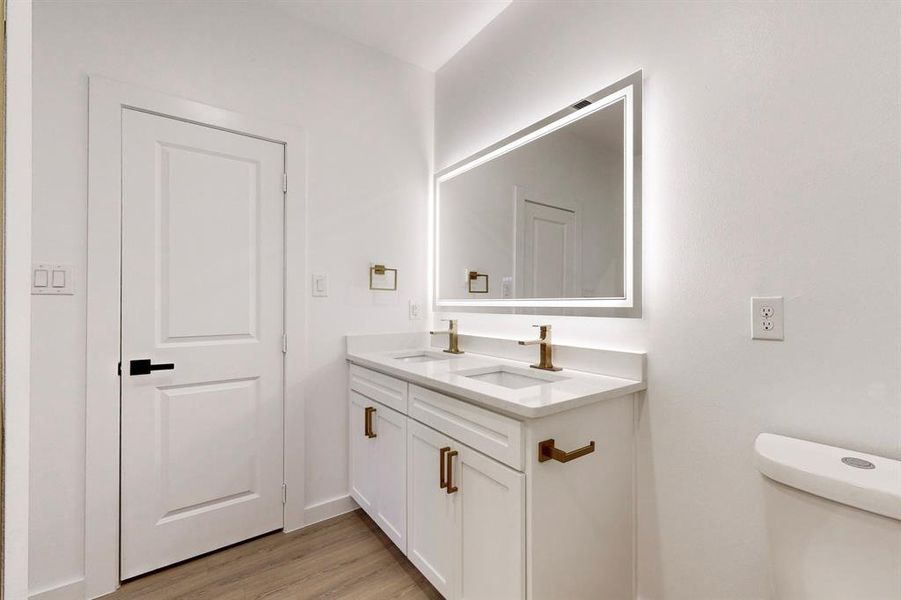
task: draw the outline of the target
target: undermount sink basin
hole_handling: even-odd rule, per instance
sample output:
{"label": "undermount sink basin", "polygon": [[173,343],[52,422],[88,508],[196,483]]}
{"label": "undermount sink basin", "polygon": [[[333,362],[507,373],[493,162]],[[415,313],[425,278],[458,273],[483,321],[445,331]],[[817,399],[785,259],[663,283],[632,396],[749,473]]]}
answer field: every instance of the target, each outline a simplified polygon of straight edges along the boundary
{"label": "undermount sink basin", "polygon": [[418,352],[416,353],[393,357],[396,360],[406,363],[416,363],[438,361],[451,359],[453,357],[448,354],[444,354],[428,352]]}
{"label": "undermount sink basin", "polygon": [[460,375],[475,380],[510,389],[520,389],[533,386],[544,385],[563,380],[568,378],[556,375],[542,373],[537,371],[533,372],[528,370],[504,366],[499,366],[486,369],[456,373]]}

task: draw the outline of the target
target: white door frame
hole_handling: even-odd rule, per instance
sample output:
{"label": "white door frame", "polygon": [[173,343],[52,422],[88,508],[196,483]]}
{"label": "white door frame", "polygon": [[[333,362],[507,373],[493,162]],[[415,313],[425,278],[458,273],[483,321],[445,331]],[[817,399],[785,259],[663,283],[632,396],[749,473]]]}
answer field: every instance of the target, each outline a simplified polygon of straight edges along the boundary
{"label": "white door frame", "polygon": [[288,493],[284,511],[284,531],[290,531],[304,526],[304,405],[303,372],[306,361],[306,307],[305,303],[306,261],[305,134],[300,128],[253,117],[96,76],[89,77],[89,147],[86,377],[85,597],[92,598],[114,591],[119,585],[120,546],[119,517],[120,481],[120,380],[116,370],[120,359],[121,167],[122,112],[126,107],[285,144],[285,167],[289,183],[285,209],[285,331],[291,344],[284,366],[284,470]]}
{"label": "white door frame", "polygon": [[32,0],[6,1],[6,34],[5,89],[0,85],[0,94],[5,94],[5,163],[0,171],[0,185],[5,184],[5,195],[0,207],[5,214],[2,220],[4,253],[0,253],[0,270],[5,296],[0,302],[5,338],[0,341],[4,345],[0,397],[3,403],[3,451],[2,475],[4,479],[2,511],[3,580],[0,584],[0,595],[7,599],[26,598],[28,593],[30,360],[31,336],[32,128]]}

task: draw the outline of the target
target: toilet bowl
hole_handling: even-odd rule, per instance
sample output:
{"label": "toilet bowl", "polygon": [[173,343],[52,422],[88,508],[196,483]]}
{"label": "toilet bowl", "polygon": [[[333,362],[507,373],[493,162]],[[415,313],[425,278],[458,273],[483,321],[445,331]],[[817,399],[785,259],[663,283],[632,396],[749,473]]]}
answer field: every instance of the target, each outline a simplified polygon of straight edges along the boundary
{"label": "toilet bowl", "polygon": [[763,476],[770,565],[775,597],[784,600],[901,600],[901,462],[885,458],[777,435],[764,433],[755,440],[756,464]]}

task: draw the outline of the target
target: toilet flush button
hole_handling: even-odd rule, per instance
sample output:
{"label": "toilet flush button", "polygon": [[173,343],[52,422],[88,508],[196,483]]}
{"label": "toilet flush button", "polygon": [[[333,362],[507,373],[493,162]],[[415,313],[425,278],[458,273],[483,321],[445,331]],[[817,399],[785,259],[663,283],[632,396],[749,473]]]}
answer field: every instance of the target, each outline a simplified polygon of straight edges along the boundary
{"label": "toilet flush button", "polygon": [[865,469],[875,469],[875,465],[871,462],[864,459],[859,458],[855,457],[844,457],[840,460],[845,464],[856,468]]}

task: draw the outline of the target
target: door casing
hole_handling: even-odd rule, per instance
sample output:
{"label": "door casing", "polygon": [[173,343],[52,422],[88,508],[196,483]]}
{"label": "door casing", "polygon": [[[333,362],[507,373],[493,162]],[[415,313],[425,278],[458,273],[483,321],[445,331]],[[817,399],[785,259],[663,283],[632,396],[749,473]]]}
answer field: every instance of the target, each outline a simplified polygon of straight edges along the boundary
{"label": "door casing", "polygon": [[113,591],[119,586],[119,550],[120,428],[119,419],[120,381],[117,369],[120,358],[121,161],[122,111],[128,108],[284,144],[287,191],[285,198],[285,331],[288,342],[284,374],[284,464],[287,495],[284,511],[284,531],[290,531],[304,526],[304,413],[303,372],[305,363],[306,279],[305,133],[299,127],[261,119],[96,76],[89,77],[89,173],[87,291],[86,398],[85,565],[85,596],[96,597]]}

